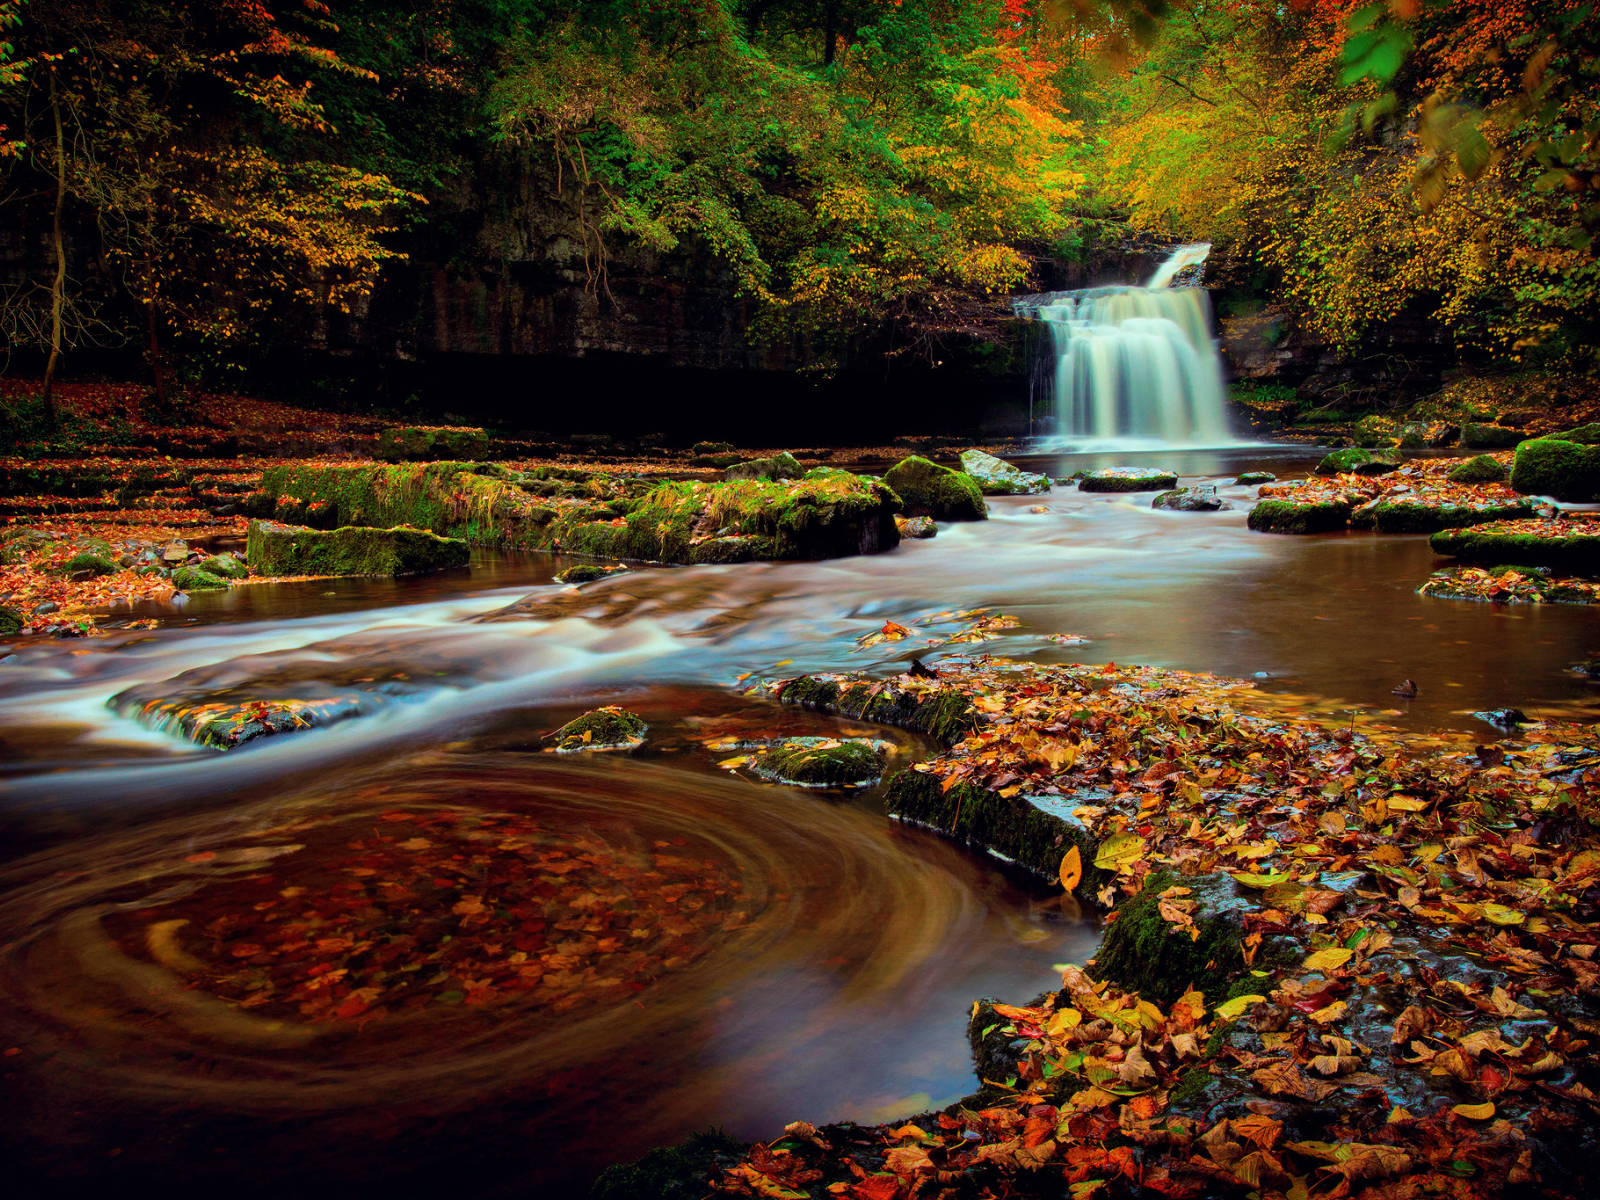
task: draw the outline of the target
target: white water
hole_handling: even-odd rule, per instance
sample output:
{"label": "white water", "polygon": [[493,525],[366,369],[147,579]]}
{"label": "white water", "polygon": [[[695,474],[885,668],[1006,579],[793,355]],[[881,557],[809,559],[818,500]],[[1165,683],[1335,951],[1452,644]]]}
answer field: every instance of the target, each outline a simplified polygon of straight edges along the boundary
{"label": "white water", "polygon": [[1052,401],[1058,432],[1065,439],[1155,439],[1168,444],[1217,445],[1231,439],[1224,413],[1221,363],[1210,334],[1211,311],[1207,293],[1200,287],[1171,287],[1172,280],[1187,268],[1205,262],[1209,244],[1179,246],[1145,286],[1107,286],[1053,294],[1037,307],[1037,318],[1050,325],[1055,358]]}

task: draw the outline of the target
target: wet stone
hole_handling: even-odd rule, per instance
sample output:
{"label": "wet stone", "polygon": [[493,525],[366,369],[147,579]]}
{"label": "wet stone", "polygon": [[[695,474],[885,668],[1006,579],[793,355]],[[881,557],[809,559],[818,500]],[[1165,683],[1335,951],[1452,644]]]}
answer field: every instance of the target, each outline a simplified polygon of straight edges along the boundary
{"label": "wet stone", "polygon": [[1079,481],[1079,491],[1095,493],[1112,493],[1150,491],[1157,491],[1175,488],[1178,477],[1175,472],[1160,469],[1129,467],[1117,467],[1086,472]]}
{"label": "wet stone", "polygon": [[630,750],[642,744],[648,725],[637,715],[617,706],[606,706],[586,713],[556,730],[548,739],[553,744],[548,748],[557,753],[594,751]]}
{"label": "wet stone", "polygon": [[1236,485],[1256,485],[1275,482],[1277,477],[1274,473],[1266,471],[1242,472],[1235,480]]}
{"label": "wet stone", "polygon": [[1024,471],[994,456],[977,449],[962,452],[961,458],[962,472],[974,479],[984,495],[1011,495],[1044,493],[1050,490],[1051,482],[1048,476]]}
{"label": "wet stone", "polygon": [[1167,490],[1154,498],[1151,504],[1152,509],[1185,512],[1210,512],[1231,510],[1232,506],[1219,497],[1213,484]]}
{"label": "wet stone", "polygon": [[564,584],[574,585],[592,582],[622,573],[626,573],[631,569],[620,564],[608,565],[585,563],[568,568],[554,576],[554,582]]}
{"label": "wet stone", "polygon": [[887,761],[885,744],[868,739],[839,739],[804,737],[789,739],[755,756],[750,767],[755,773],[782,782],[807,787],[853,787],[866,786],[881,777]]}
{"label": "wet stone", "polygon": [[937,526],[933,518],[925,516],[915,517],[896,517],[896,524],[903,539],[925,539],[934,537],[937,533]]}

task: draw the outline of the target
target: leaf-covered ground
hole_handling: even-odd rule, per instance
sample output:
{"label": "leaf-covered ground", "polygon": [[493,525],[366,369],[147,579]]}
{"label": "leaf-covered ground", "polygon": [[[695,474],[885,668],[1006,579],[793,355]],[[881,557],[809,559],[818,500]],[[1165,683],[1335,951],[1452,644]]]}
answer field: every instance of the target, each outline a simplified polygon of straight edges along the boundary
{"label": "leaf-covered ground", "polygon": [[[974,1039],[991,1074],[967,1102],[894,1128],[797,1124],[705,1175],[707,1187],[724,1194],[881,1200],[912,1197],[1108,1196],[1391,1197],[1589,1194],[1600,1032],[1600,942],[1599,733],[1594,727],[1540,722],[1492,745],[1313,718],[1238,681],[1152,668],[1049,666],[981,658],[940,662],[938,678],[903,676],[880,687],[967,694],[982,717],[971,735],[916,769],[952,787],[961,782],[1070,803],[1088,830],[1112,927],[1153,876],[1159,937],[1195,941],[1215,914],[1196,901],[1208,885],[1233,889],[1243,968],[1213,995],[1170,979],[1174,1000],[1160,1005],[1081,964],[1062,964],[1061,988],[1023,1004],[974,1004]],[[1074,847],[1062,862],[1062,883],[1076,887],[1085,864]]]}

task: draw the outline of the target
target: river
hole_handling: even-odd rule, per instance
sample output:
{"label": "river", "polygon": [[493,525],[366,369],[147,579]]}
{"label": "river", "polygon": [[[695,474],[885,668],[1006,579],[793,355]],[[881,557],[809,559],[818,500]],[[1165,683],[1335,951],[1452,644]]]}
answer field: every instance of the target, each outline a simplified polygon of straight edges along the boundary
{"label": "river", "polygon": [[[1241,676],[1331,710],[1363,709],[1400,728],[1496,732],[1471,714],[1492,707],[1595,719],[1600,689],[1568,668],[1598,648],[1590,609],[1490,606],[1414,595],[1436,562],[1423,537],[1253,535],[1244,526],[1251,490],[1227,482],[1241,469],[1304,472],[1316,451],[1260,447],[1158,455],[1191,482],[1214,480],[1235,510],[1217,515],[1151,512],[1148,496],[1053,495],[992,500],[990,521],[948,527],[885,555],[820,562],[639,570],[575,590],[551,583],[556,558],[480,552],[469,571],[424,578],[246,586],[157,611],[158,629],[28,645],[0,668],[0,855],[0,1134],[6,1162],[41,1193],[218,1185],[242,1195],[470,1186],[484,1195],[574,1195],[604,1166],[713,1125],[740,1137],[769,1136],[791,1119],[884,1121],[956,1099],[975,1085],[963,1030],[972,999],[985,994],[1021,1003],[1054,983],[1051,964],[1088,957],[1099,938],[1094,917],[1013,868],[886,819],[878,788],[846,795],[767,786],[720,768],[712,738],[872,731],[902,763],[931,750],[927,741],[770,706],[734,690],[741,678],[852,670],[889,673],[960,624],[953,612],[985,607],[1020,619],[984,651],[1044,661],[1143,663]],[[633,931],[628,970],[550,999],[481,990],[341,1024],[231,1007],[182,985],[176,934],[290,907],[313,927],[347,918],[305,907],[322,894],[348,897],[349,919],[383,928],[425,895],[513,853],[584,881],[631,912],[678,911]],[[172,686],[277,691],[393,680],[393,701],[374,715],[225,754],[193,748],[107,711],[109,696],[183,677]],[[587,708],[615,702],[641,713],[652,729],[634,755],[553,756],[540,737]],[[447,879],[400,878],[409,846],[444,848]],[[1022,462],[1054,473],[1133,460],[1124,454]],[[855,648],[888,619],[914,628],[912,640]],[[1402,701],[1390,689],[1409,677],[1420,694]]]}

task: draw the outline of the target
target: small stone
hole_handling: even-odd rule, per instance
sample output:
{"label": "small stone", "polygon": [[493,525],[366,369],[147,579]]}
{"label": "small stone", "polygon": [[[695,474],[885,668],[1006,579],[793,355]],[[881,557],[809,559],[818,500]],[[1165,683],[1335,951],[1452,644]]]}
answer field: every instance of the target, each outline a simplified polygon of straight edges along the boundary
{"label": "small stone", "polygon": [[53,602],[45,601],[35,606],[33,610],[33,615],[42,615],[52,613],[58,611],[58,605]]}
{"label": "small stone", "polygon": [[931,517],[924,516],[914,517],[895,517],[896,525],[902,538],[909,539],[923,539],[935,537],[937,533],[937,525]]}
{"label": "small stone", "polygon": [[1276,481],[1277,477],[1274,473],[1266,471],[1242,472],[1235,480],[1236,485],[1257,485]]}
{"label": "small stone", "polygon": [[180,540],[176,540],[163,548],[161,552],[162,560],[169,564],[180,564],[186,561],[190,555],[185,543]]}
{"label": "small stone", "polygon": [[621,750],[632,749],[643,743],[647,725],[638,715],[616,706],[607,706],[584,714],[555,731],[548,739],[554,743],[550,748],[559,754],[590,750]]}
{"label": "small stone", "polygon": [[1186,512],[1209,512],[1231,510],[1232,506],[1218,496],[1214,485],[1200,485],[1193,487],[1179,488],[1163,492],[1152,500],[1152,509]]}
{"label": "small stone", "polygon": [[1162,491],[1175,488],[1178,477],[1176,473],[1157,468],[1117,467],[1087,472],[1079,481],[1079,491],[1101,493],[1114,493],[1148,491]]}

